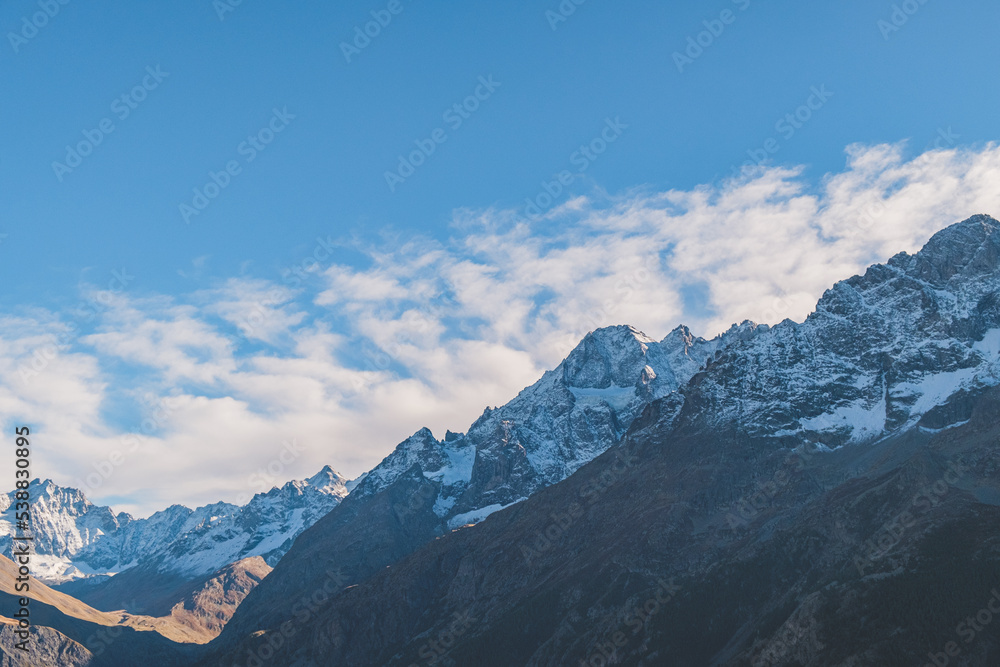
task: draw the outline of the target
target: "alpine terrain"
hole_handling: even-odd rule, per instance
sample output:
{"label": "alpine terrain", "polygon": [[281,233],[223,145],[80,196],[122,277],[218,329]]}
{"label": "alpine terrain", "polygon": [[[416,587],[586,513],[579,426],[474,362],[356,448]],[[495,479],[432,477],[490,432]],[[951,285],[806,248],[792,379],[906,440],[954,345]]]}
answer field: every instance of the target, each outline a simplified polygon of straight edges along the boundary
{"label": "alpine terrain", "polygon": [[[143,521],[91,505],[79,492],[38,481],[32,486],[41,514],[38,549],[59,599],[45,633],[46,651],[89,665],[137,664],[151,650],[163,665],[705,665],[1000,665],[1000,623],[992,622],[1000,601],[1000,221],[979,214],[938,232],[917,254],[902,253],[830,288],[803,322],[743,323],[708,341],[680,326],[658,341],[627,325],[594,330],[555,368],[502,407],[488,409],[463,433],[418,430],[364,476],[349,483],[331,471],[260,494],[242,508],[222,503],[194,510],[174,506]],[[91,649],[81,623],[126,626],[129,638],[100,653]],[[0,652],[8,652],[8,632],[0,625]]]}
{"label": "alpine terrain", "polygon": [[918,664],[944,654],[954,664],[995,664],[1000,658],[997,626],[955,629],[989,603],[1000,580],[1000,425],[1000,222],[977,215],[937,233],[917,255],[900,254],[830,288],[804,323],[786,321],[772,327],[745,324],[708,343],[679,328],[659,344],[626,326],[592,332],[562,364],[501,409],[488,411],[465,433],[437,441],[425,430],[406,440],[330,514],[302,534],[276,568],[244,601],[202,664],[294,664],[545,664],[710,664],[829,665]]}

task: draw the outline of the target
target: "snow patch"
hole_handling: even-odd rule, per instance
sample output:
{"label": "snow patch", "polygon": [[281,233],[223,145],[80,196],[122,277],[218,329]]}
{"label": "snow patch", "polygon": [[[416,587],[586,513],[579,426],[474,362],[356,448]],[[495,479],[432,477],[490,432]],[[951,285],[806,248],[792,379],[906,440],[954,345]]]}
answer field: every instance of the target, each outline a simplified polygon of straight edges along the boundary
{"label": "snow patch", "polygon": [[973,344],[973,349],[980,353],[989,361],[995,361],[1000,355],[1000,328],[996,328],[988,331],[982,340]]}
{"label": "snow patch", "polygon": [[917,397],[911,409],[911,416],[916,417],[921,416],[933,408],[944,403],[958,391],[972,385],[979,368],[974,367],[927,375],[918,381],[898,384],[894,389],[893,397]]}
{"label": "snow patch", "polygon": [[869,406],[861,400],[840,406],[834,410],[811,418],[802,419],[800,423],[803,429],[809,431],[819,431],[838,430],[844,428],[850,429],[852,433],[849,442],[853,443],[860,442],[876,437],[884,431],[886,422],[887,404],[884,393],[882,397],[875,405]]}
{"label": "snow patch", "polygon": [[606,388],[589,388],[567,387],[576,399],[576,404],[581,407],[598,404],[604,402],[617,411],[625,410],[635,398],[636,394],[634,386],[622,387],[612,385]]}
{"label": "snow patch", "polygon": [[448,521],[448,528],[453,529],[466,525],[479,523],[491,514],[523,501],[527,498],[521,498],[507,505],[495,504],[489,505],[482,508],[461,514],[456,515]]}
{"label": "snow patch", "polygon": [[443,451],[449,463],[436,471],[424,471],[425,478],[432,479],[441,483],[446,487],[454,486],[461,483],[468,483],[471,479],[473,466],[476,454],[476,449],[473,445],[469,444],[463,447],[446,447]]}
{"label": "snow patch", "polygon": [[439,495],[434,504],[432,509],[436,516],[443,518],[449,513],[454,506],[457,500],[457,497],[446,497]]}

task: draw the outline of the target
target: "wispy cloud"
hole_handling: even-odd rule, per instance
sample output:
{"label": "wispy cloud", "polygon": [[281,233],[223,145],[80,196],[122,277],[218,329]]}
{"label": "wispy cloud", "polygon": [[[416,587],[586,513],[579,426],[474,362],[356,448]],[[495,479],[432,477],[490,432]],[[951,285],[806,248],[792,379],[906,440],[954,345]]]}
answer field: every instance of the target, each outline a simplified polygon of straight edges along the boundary
{"label": "wispy cloud", "polygon": [[744,179],[687,191],[634,191],[610,198],[576,198],[530,222],[507,210],[458,211],[452,239],[405,238],[362,249],[370,260],[363,269],[338,264],[325,269],[319,289],[286,286],[255,277],[227,278],[212,288],[181,295],[106,294],[99,315],[85,333],[71,329],[74,314],[34,309],[0,319],[0,416],[5,426],[27,421],[38,427],[34,473],[76,486],[119,451],[112,472],[87,491],[93,497],[133,497],[132,509],[145,513],[173,502],[197,504],[262,492],[249,479],[294,440],[302,454],[284,470],[285,478],[307,476],[328,462],[352,477],[375,465],[400,440],[425,424],[438,433],[465,428],[487,405],[500,405],[559,361],[589,329],[628,322],[657,337],[683,322],[710,336],[743,319],[770,322],[804,317],[831,284],[899,251],[915,251],[939,228],[975,213],[1000,212],[1000,147],[992,146],[931,151],[910,159],[901,145],[849,146],[844,170],[810,182],[803,169],[767,167]]}

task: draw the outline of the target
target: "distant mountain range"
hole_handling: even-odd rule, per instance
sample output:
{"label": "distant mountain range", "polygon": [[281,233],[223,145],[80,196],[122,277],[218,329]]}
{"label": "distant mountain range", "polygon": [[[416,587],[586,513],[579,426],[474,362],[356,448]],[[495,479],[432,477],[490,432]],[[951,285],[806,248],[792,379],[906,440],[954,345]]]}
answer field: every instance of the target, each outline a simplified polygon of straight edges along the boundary
{"label": "distant mountain range", "polygon": [[[271,565],[278,561],[299,534],[338,504],[348,494],[347,481],[328,466],[308,480],[289,482],[266,493],[257,494],[243,507],[225,503],[217,503],[195,509],[174,505],[145,519],[135,519],[127,513],[115,513],[110,508],[93,505],[79,490],[61,487],[49,481],[33,481],[30,486],[36,554],[32,561],[33,575],[52,584],[98,575],[116,574],[139,565],[155,562],[156,569],[191,579],[209,574],[240,559],[258,555]],[[13,493],[0,494],[0,553],[10,556],[13,524]]]}
{"label": "distant mountain range", "polygon": [[[267,665],[561,664],[812,665],[925,664],[953,639],[963,613],[975,612],[1000,580],[1000,224],[990,216],[976,216],[939,232],[915,256],[903,253],[829,289],[805,321],[765,326],[746,322],[709,341],[680,326],[659,342],[628,326],[590,332],[562,363],[503,407],[488,410],[464,432],[438,439],[422,428],[349,487],[333,470],[255,497],[244,509],[222,504],[194,510],[171,508],[140,522],[89,504],[80,494],[44,483],[35,491],[46,500],[40,548],[53,579],[121,571],[106,581],[82,580],[61,587],[100,608],[115,607],[128,590],[141,592],[147,613],[159,617],[175,605],[180,590],[245,556],[263,556],[275,570],[251,588],[216,640],[201,648],[182,647],[162,664],[243,665],[267,654]],[[981,630],[950,664],[1000,664],[999,626]]]}

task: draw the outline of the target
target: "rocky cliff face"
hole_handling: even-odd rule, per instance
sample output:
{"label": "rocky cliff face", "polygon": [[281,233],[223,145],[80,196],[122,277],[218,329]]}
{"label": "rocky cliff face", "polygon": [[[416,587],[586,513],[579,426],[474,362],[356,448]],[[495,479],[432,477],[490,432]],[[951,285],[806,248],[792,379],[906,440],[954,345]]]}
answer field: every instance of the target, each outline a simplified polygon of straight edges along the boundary
{"label": "rocky cliff face", "polygon": [[[65,572],[70,576],[76,573],[73,563],[73,557],[91,544],[132,524],[133,518],[125,513],[115,514],[110,508],[94,506],[79,490],[59,487],[49,480],[42,481],[34,480],[29,487],[32,499],[32,515],[36,553],[36,561],[34,565],[39,576],[44,578],[50,575],[55,579],[62,578]],[[14,492],[0,495],[0,553],[10,557],[14,520]]]}
{"label": "rocky cliff face", "polygon": [[240,560],[225,567],[214,573],[207,581],[199,582],[192,586],[170,610],[169,617],[178,623],[199,633],[207,640],[218,636],[231,618],[238,606],[245,598],[273,570],[261,556],[255,556]]}
{"label": "rocky cliff face", "polygon": [[938,232],[916,256],[902,253],[856,277],[837,284],[822,297],[815,310],[802,324],[786,321],[771,328],[759,327],[753,336],[729,344],[685,393],[696,398],[707,420],[720,424],[738,424],[750,434],[776,438],[802,438],[831,447],[862,442],[917,424],[937,429],[968,417],[968,410],[950,402],[998,383],[1000,335],[1000,223],[987,216],[978,216]]}
{"label": "rocky cliff face", "polygon": [[[675,427],[655,415],[627,436],[626,443],[519,505],[432,542],[315,608],[309,617],[292,619],[296,641],[268,664],[308,667],[330,664],[385,665],[565,665],[570,664],[796,666],[922,665],[953,641],[961,648],[960,666],[993,665],[1000,657],[1000,637],[993,628],[960,637],[955,628],[985,607],[1000,584],[1000,393],[994,388],[976,399],[968,423],[933,433],[914,428],[865,446],[847,446],[834,451],[778,450],[746,460],[753,446],[740,432]],[[239,643],[240,656],[258,652],[275,636],[273,628]],[[224,664],[216,654],[200,664]]]}
{"label": "rocky cliff face", "polygon": [[14,647],[23,640],[13,633],[14,625],[0,621],[0,666],[5,667],[36,667],[40,665],[58,665],[62,667],[88,667],[93,665],[94,658],[92,653],[78,643],[55,630],[45,627],[36,628],[32,635],[30,653]]}
{"label": "rocky cliff face", "polygon": [[560,365],[501,408],[487,409],[465,434],[448,433],[440,442],[425,428],[399,445],[382,463],[367,474],[352,494],[357,499],[381,492],[409,473],[422,475],[438,487],[433,498],[425,499],[444,526],[451,528],[478,521],[501,508],[523,500],[541,488],[560,481],[618,441],[635,418],[648,403],[676,391],[705,363],[705,359],[734,335],[730,332],[710,342],[694,336],[682,326],[658,342],[629,326],[603,328],[588,334]]}

